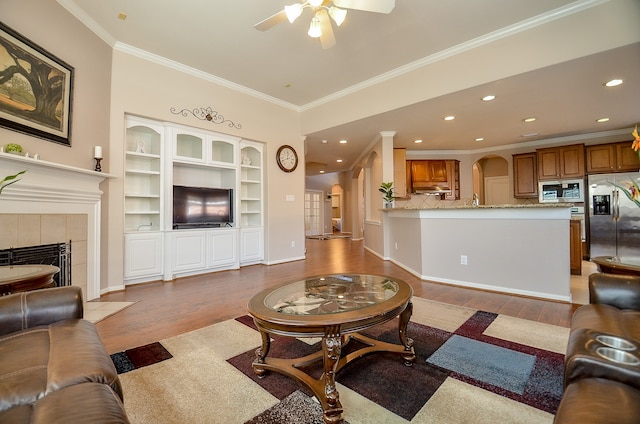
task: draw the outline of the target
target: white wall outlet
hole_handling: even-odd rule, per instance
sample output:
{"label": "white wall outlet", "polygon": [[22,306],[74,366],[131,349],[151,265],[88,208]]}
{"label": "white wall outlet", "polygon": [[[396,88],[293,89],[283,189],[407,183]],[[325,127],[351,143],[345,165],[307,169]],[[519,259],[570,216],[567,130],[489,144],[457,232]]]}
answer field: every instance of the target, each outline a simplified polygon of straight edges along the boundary
{"label": "white wall outlet", "polygon": [[399,249],[398,248],[398,245],[396,241],[395,243],[395,250]]}
{"label": "white wall outlet", "polygon": [[463,265],[467,265],[467,256],[465,255],[461,255],[460,258],[460,264]]}
{"label": "white wall outlet", "polygon": [[295,241],[291,241],[291,247],[294,248],[295,248]]}

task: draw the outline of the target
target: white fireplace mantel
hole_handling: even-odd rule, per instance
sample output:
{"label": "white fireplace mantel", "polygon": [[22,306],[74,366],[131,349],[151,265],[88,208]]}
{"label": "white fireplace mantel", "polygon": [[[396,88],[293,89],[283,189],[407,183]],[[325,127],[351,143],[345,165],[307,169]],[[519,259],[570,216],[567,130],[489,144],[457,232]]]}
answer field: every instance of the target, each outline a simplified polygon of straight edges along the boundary
{"label": "white fireplace mantel", "polygon": [[114,177],[108,174],[11,154],[0,152],[0,179],[24,170],[28,171],[19,177],[20,181],[5,188],[0,195],[0,213],[5,214],[87,214],[87,288],[86,299],[91,300],[100,297],[100,262],[101,192],[99,185],[104,179]]}

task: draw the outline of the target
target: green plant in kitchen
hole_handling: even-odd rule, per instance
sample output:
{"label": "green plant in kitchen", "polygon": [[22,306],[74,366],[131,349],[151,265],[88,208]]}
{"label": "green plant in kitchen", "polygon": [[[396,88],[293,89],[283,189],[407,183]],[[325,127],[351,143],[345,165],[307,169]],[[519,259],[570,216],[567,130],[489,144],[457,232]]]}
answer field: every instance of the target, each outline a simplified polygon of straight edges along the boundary
{"label": "green plant in kitchen", "polygon": [[16,182],[20,181],[17,177],[22,174],[24,174],[27,170],[23,170],[14,175],[7,176],[1,181],[0,182],[0,193],[2,193],[2,190],[9,185],[10,185]]}
{"label": "green plant in kitchen", "polygon": [[393,194],[393,182],[382,182],[380,188],[379,186],[379,191],[383,193],[383,198],[386,203],[392,203],[394,199]]}

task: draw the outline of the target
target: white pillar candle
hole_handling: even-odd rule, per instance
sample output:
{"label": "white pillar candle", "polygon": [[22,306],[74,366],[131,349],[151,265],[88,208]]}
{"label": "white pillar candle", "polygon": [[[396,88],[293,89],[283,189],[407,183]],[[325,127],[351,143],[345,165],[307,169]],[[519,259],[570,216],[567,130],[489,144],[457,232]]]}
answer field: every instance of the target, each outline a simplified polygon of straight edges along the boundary
{"label": "white pillar candle", "polygon": [[100,159],[103,157],[102,154],[102,147],[100,146],[95,146],[94,151],[94,158],[98,159],[99,157]]}

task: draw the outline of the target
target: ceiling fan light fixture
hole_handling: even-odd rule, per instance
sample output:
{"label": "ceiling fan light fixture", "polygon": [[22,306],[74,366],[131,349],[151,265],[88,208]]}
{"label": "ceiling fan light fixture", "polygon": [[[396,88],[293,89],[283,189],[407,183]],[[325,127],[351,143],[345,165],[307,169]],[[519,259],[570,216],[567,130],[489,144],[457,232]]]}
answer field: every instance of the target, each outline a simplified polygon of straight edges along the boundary
{"label": "ceiling fan light fixture", "polygon": [[321,6],[324,1],[325,0],[308,0],[309,5],[311,5],[313,7],[317,7]]}
{"label": "ceiling fan light fixture", "polygon": [[293,23],[302,13],[303,9],[303,5],[300,3],[296,3],[292,5],[286,5],[285,8],[285,13],[290,23]]}
{"label": "ceiling fan light fixture", "polygon": [[341,26],[345,19],[347,14],[347,10],[341,9],[334,6],[332,6],[328,9],[329,13],[329,14],[336,24],[337,26]]}
{"label": "ceiling fan light fixture", "polygon": [[322,33],[321,25],[319,17],[316,14],[311,21],[310,26],[308,31],[308,35],[313,38],[317,38],[321,37]]}

